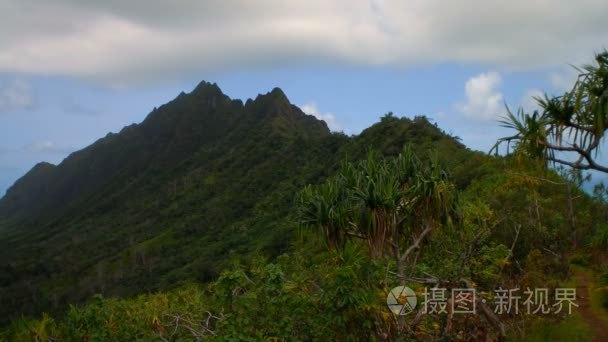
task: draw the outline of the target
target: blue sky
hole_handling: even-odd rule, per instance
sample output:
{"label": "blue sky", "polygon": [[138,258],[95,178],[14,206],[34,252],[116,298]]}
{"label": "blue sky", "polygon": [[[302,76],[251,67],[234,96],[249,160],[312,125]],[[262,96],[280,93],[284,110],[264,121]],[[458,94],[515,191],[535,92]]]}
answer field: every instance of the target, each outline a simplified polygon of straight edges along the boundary
{"label": "blue sky", "polygon": [[[152,109],[174,98],[179,92],[192,90],[200,80],[215,82],[232,98],[248,99],[280,86],[294,104],[327,121],[332,129],[355,135],[390,110],[400,116],[426,115],[438,122],[441,128],[462,138],[469,147],[486,152],[499,137],[509,133],[495,123],[507,105],[534,108],[530,98],[545,91],[556,95],[566,89],[576,75],[566,63],[585,63],[608,42],[608,33],[603,14],[608,13],[608,5],[603,1],[584,0],[578,7],[569,2],[513,1],[507,5],[471,0],[443,4],[437,1],[313,1],[309,3],[263,0],[253,5],[246,1],[176,2],[169,7],[162,1],[105,2],[60,0],[52,6],[26,1],[7,1],[0,5],[0,18],[8,29],[0,33],[0,194],[39,161],[58,163],[69,154],[126,125],[141,122]],[[565,28],[562,20],[567,19],[577,29]]]}

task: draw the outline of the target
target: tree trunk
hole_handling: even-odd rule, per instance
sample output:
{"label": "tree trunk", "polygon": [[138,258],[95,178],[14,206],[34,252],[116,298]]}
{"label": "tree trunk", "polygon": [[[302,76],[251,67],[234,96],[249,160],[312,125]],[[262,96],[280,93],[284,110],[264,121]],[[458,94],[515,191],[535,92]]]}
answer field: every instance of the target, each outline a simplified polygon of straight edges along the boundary
{"label": "tree trunk", "polygon": [[406,282],[405,281],[404,261],[399,257],[397,256],[396,260],[397,262],[397,273],[399,280],[399,285],[404,286]]}
{"label": "tree trunk", "polygon": [[573,238],[573,247],[576,248],[577,246],[577,240],[576,227],[574,209],[574,205],[573,201],[571,185],[567,182],[566,183],[567,197],[568,201],[569,221],[572,234]]}

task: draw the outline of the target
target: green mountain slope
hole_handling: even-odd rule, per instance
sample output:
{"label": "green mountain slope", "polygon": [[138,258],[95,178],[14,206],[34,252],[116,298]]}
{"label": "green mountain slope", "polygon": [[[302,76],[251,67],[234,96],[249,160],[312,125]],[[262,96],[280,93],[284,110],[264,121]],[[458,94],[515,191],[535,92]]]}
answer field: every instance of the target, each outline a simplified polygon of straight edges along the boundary
{"label": "green mountain slope", "polygon": [[399,119],[389,115],[357,136],[351,137],[329,131],[325,123],[307,115],[291,103],[279,88],[246,102],[229,99],[215,84],[203,82],[188,94],[182,93],[172,101],[152,111],[141,124],[128,126],[116,134],[109,134],[88,147],[72,154],[57,166],[40,163],[10,188],[0,202],[0,318],[4,321],[17,315],[59,310],[71,303],[82,301],[96,293],[121,296],[174,287],[188,280],[208,280],[214,278],[231,257],[260,252],[271,257],[282,253],[296,228],[289,218],[293,211],[294,194],[307,184],[317,184],[332,174],[343,159],[363,159],[368,149],[376,149],[387,155],[397,154],[405,143],[413,143],[416,149],[423,153],[433,149],[451,163],[458,183],[463,186],[469,184],[472,167],[466,161],[484,157],[470,151],[423,118]]}

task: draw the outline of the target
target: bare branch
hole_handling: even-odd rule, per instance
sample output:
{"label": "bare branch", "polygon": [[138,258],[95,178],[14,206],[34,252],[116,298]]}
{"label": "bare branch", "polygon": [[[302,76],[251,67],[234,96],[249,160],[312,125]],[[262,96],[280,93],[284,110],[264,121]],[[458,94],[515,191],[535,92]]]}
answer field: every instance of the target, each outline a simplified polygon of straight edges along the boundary
{"label": "bare branch", "polygon": [[591,170],[591,169],[599,171],[606,173],[608,173],[608,167],[605,167],[598,164],[593,161],[592,161],[587,164],[583,164],[575,162],[570,162],[560,159],[553,157],[549,157],[548,160],[552,162],[560,164],[581,170]]}
{"label": "bare branch", "polygon": [[406,260],[410,253],[414,251],[416,249],[420,247],[420,244],[423,239],[431,232],[433,228],[433,224],[428,224],[427,226],[421,234],[416,238],[415,239],[413,244],[406,249],[406,250],[400,257],[401,260]]}

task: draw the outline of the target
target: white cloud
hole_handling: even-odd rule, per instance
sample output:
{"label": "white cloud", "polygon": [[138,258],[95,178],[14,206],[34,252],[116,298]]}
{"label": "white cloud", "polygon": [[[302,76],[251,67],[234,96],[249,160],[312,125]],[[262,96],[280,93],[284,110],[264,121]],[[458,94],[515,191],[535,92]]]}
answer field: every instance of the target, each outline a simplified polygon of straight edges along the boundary
{"label": "white cloud", "polygon": [[300,107],[303,112],[307,114],[315,116],[316,118],[325,122],[332,131],[339,131],[339,125],[337,124],[335,116],[331,113],[321,113],[318,109],[315,103],[309,103],[303,105]]}
{"label": "white cloud", "polygon": [[0,35],[0,72],[18,72],[77,76],[115,84],[160,80],[186,73],[296,63],[306,61],[368,65],[408,66],[429,63],[483,63],[499,67],[530,68],[578,61],[581,55],[602,47],[608,39],[608,27],[605,22],[608,4],[605,0],[554,1],[544,0],[537,1],[517,0],[502,2],[479,0],[454,1],[426,0],[375,0],[371,1],[329,0],[294,1],[276,0],[225,0],[185,1],[135,0],[127,1],[59,0],[51,2],[37,2],[30,0],[6,0],[0,3],[0,22],[4,23]]}
{"label": "white cloud", "polygon": [[23,80],[19,79],[16,79],[7,84],[0,85],[0,112],[13,110],[28,109],[33,106],[33,100],[31,92],[31,88],[29,84]]}
{"label": "white cloud", "polygon": [[503,95],[499,90],[502,80],[499,72],[491,71],[492,72],[483,73],[469,79],[465,85],[465,90],[466,102],[455,105],[456,109],[472,119],[480,121],[488,121],[498,119],[504,111],[504,102]]}

